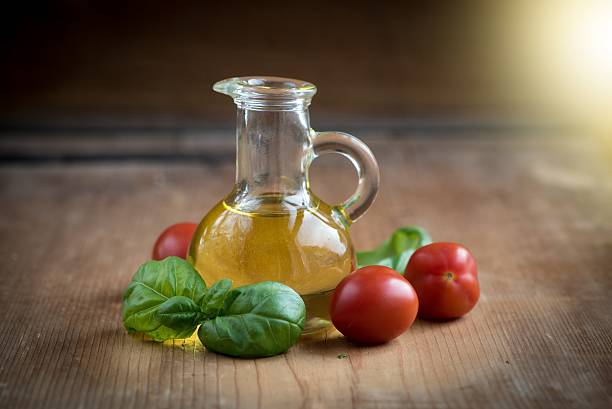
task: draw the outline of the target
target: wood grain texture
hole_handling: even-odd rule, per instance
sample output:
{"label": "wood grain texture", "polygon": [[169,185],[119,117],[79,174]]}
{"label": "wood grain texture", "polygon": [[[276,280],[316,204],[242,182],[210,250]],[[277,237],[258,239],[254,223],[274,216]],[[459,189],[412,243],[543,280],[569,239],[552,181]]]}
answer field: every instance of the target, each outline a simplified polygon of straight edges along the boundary
{"label": "wood grain texture", "polygon": [[[398,138],[379,134],[367,140],[381,163],[383,189],[367,216],[354,225],[351,233],[358,248],[372,248],[398,226],[416,223],[428,229],[436,240],[461,241],[472,249],[478,262],[483,296],[474,311],[462,319],[446,323],[417,322],[410,331],[387,345],[366,348],[352,345],[336,333],[324,339],[303,340],[285,355],[259,360],[234,359],[208,352],[199,343],[187,340],[156,344],[125,334],[120,317],[121,293],[139,264],[148,257],[153,240],[162,228],[178,220],[198,220],[231,186],[234,169],[231,154],[216,161],[158,163],[131,161],[39,165],[5,164],[0,170],[0,318],[0,407],[5,408],[463,408],[611,407],[612,401],[612,169],[609,152],[599,142],[582,138],[542,138],[526,136],[503,139],[473,138]],[[327,158],[314,167],[314,189],[332,201],[348,193],[336,186],[352,186],[354,174],[340,161]]]}

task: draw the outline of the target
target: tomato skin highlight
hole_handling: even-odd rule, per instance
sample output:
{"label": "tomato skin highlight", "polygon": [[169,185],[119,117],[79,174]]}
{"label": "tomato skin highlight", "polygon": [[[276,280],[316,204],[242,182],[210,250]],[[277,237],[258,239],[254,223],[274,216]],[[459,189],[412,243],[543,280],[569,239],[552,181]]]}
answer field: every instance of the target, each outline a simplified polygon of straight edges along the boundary
{"label": "tomato skin highlight", "polygon": [[379,266],[368,266],[356,270],[341,281],[333,294],[330,305],[330,316],[335,327],[350,340],[365,344],[378,344],[390,341],[405,332],[413,323],[417,314],[419,303],[416,293],[408,281],[395,271],[387,267]]}
{"label": "tomato skin highlight", "polygon": [[164,230],[157,239],[153,247],[152,256],[153,260],[162,260],[170,256],[176,256],[185,259],[187,255],[189,245],[192,237],[197,227],[197,223],[191,223],[185,222],[171,225]]}
{"label": "tomato skin highlight", "polygon": [[468,313],[476,304],[479,298],[480,291],[475,260],[469,250],[460,244],[452,243],[432,243],[417,250],[412,256],[406,268],[404,277],[412,284],[418,295],[420,303],[418,316],[425,319],[440,320],[458,318]]}

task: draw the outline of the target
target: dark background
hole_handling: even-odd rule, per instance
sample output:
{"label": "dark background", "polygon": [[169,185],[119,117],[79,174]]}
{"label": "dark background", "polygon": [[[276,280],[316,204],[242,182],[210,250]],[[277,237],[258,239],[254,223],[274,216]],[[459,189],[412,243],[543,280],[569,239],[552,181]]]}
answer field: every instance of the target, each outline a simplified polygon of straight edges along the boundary
{"label": "dark background", "polygon": [[196,1],[167,1],[66,0],[60,1],[26,1],[13,4],[3,13],[0,124],[11,127],[109,124],[146,126],[227,123],[232,119],[233,104],[210,89],[215,80],[241,75],[273,75],[307,79],[320,88],[311,112],[316,121],[343,124],[362,123],[468,126],[526,123],[565,124],[576,122],[558,109],[558,99],[533,89],[532,78],[542,73],[532,68],[538,63],[529,56],[532,39],[521,37],[526,16],[536,15],[536,7],[526,2],[457,1],[349,2],[313,1],[306,2]]}

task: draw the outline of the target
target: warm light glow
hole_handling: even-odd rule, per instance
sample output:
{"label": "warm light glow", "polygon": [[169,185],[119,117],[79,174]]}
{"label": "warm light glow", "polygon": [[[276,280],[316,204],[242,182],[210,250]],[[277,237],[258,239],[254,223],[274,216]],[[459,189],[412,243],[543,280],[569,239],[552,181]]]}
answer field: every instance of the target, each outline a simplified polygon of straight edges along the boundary
{"label": "warm light glow", "polygon": [[518,95],[542,110],[538,112],[545,117],[557,118],[568,123],[577,123],[596,128],[612,128],[612,0],[554,0],[518,1],[500,11],[513,25],[508,25],[503,38],[506,42],[510,63],[501,68],[512,81],[507,87],[507,92],[512,95]]}
{"label": "warm light glow", "polygon": [[597,81],[605,81],[607,87],[612,81],[612,1],[576,1],[570,3],[570,6],[560,10],[562,14],[560,30],[560,46],[564,48],[564,58],[568,59],[575,74],[579,76],[581,80],[595,85]]}
{"label": "warm light glow", "polygon": [[542,33],[543,49],[541,64],[544,69],[544,80],[549,82],[554,88],[552,95],[558,97],[560,102],[565,101],[570,114],[592,126],[609,128],[612,123],[612,0],[572,0],[553,2],[543,17],[544,24],[540,29],[546,30]]}

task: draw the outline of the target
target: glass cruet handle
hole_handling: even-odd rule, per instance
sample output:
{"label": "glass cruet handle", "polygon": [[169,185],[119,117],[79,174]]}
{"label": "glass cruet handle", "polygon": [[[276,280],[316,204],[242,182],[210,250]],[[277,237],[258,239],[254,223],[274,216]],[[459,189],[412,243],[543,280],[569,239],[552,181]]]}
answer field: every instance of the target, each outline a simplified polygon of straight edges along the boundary
{"label": "glass cruet handle", "polygon": [[357,190],[344,202],[336,206],[348,219],[349,224],[354,222],[366,212],[373,202],[378,192],[380,177],[378,164],[373,154],[366,144],[359,139],[349,134],[341,132],[319,132],[311,131],[313,144],[314,158],[325,154],[332,153],[340,154],[349,159],[356,169],[359,178]]}

